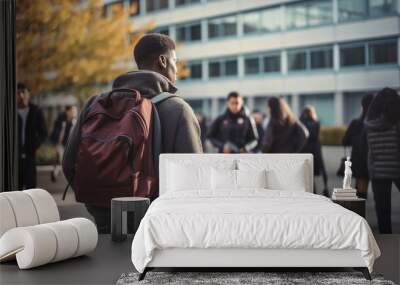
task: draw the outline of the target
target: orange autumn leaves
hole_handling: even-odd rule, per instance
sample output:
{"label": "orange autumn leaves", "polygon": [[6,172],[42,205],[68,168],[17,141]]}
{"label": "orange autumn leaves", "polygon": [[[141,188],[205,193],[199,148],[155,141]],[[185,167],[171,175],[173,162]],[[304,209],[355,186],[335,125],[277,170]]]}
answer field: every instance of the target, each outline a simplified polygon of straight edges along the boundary
{"label": "orange autumn leaves", "polygon": [[102,0],[89,0],[85,1],[77,0],[17,0],[17,29],[16,33],[17,49],[17,78],[29,86],[33,94],[65,92],[76,95],[83,100],[97,88],[106,85],[116,76],[132,67],[132,50],[139,38],[153,26],[150,22],[147,26],[132,34],[133,24],[128,18],[128,13],[120,9],[112,9],[112,15],[104,18]]}

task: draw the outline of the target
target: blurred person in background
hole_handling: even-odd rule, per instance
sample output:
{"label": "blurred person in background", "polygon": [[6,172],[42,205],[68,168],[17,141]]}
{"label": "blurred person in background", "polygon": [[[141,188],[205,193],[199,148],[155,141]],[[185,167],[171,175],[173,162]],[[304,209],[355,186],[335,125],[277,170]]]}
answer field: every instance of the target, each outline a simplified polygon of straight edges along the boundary
{"label": "blurred person in background", "polygon": [[269,121],[266,129],[264,133],[262,149],[264,153],[297,153],[301,151],[306,142],[306,140],[309,134],[307,130],[301,122],[297,119],[284,99],[276,97],[273,97],[268,100],[268,105]]}
{"label": "blurred person in background", "polygon": [[[300,117],[301,123],[308,129],[309,135],[303,148],[301,152],[305,153],[309,153],[313,154],[314,164],[314,175],[317,176],[322,175],[323,180],[324,184],[323,194],[328,197],[329,196],[328,187],[328,180],[323,159],[321,145],[319,138],[320,132],[320,123],[318,119],[315,107],[310,105],[305,107]],[[315,183],[314,184],[314,193],[316,192]]]}
{"label": "blurred person in background", "polygon": [[41,109],[36,105],[30,102],[30,90],[22,83],[17,83],[17,97],[18,117],[17,121],[18,127],[18,146],[19,168],[18,176],[20,189],[26,189],[35,188],[37,184],[36,155],[36,151],[45,140],[47,136],[47,130],[43,113]]}
{"label": "blurred person in background", "polygon": [[257,146],[254,150],[254,152],[261,152],[262,140],[264,132],[264,128],[263,125],[265,117],[264,115],[261,111],[256,109],[252,112],[252,116],[255,122],[258,134],[258,142]]}
{"label": "blurred person in background", "polygon": [[356,181],[357,196],[361,198],[367,198],[369,179],[367,155],[368,157],[368,149],[366,133],[365,122],[366,116],[370,105],[373,99],[373,94],[366,94],[362,99],[362,111],[360,117],[352,120],[343,138],[342,142],[343,146],[351,146],[352,148],[351,156],[353,176],[355,177]]}
{"label": "blurred person in background", "polygon": [[400,191],[400,97],[394,89],[388,88],[384,88],[374,97],[367,114],[366,123],[368,150],[368,168],[373,190],[378,223],[380,233],[384,234],[388,234],[392,233],[391,216],[391,191],[393,182]]}
{"label": "blurred person in background", "polygon": [[207,126],[207,122],[206,118],[202,113],[196,112],[195,114],[197,119],[199,123],[201,134],[200,133],[200,138],[202,143],[203,149],[204,152],[208,152],[206,150],[206,142]]}
{"label": "blurred person in background", "polygon": [[56,146],[57,158],[57,162],[53,169],[51,173],[51,180],[55,183],[61,169],[61,164],[65,146],[66,146],[71,131],[77,120],[77,115],[78,111],[76,106],[66,106],[64,111],[60,113],[54,123],[54,126],[50,138],[51,142]]}
{"label": "blurred person in background", "polygon": [[253,152],[257,146],[258,142],[258,135],[256,125],[253,119],[250,115],[249,112],[243,103],[243,97],[236,92],[230,92],[227,97],[227,107],[226,112],[218,117],[212,124],[207,137],[213,145],[217,148],[220,153],[246,153]]}

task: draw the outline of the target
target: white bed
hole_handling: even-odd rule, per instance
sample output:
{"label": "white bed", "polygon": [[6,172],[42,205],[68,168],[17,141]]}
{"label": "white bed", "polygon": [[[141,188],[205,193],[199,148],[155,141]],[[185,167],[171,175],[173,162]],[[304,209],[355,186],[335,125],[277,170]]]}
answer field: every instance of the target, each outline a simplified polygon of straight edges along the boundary
{"label": "white bed", "polygon": [[[160,197],[153,202],[141,223],[132,243],[132,262],[143,278],[147,270],[156,267],[327,267],[352,267],[361,269],[366,277],[370,277],[374,261],[380,254],[379,248],[365,219],[319,195],[312,194],[313,173],[312,156],[308,154],[234,154],[230,155],[210,154],[163,154],[160,158]],[[241,170],[243,183],[239,181],[239,171],[236,177],[235,190],[228,187],[210,190],[202,169],[211,166],[230,173],[236,169]],[[252,186],[260,173],[260,169],[267,171],[266,179],[270,187],[238,187],[239,184]],[[190,177],[188,169],[196,169],[200,169],[198,176]],[[191,180],[194,186],[186,189]],[[246,173],[250,179],[246,182]]]}

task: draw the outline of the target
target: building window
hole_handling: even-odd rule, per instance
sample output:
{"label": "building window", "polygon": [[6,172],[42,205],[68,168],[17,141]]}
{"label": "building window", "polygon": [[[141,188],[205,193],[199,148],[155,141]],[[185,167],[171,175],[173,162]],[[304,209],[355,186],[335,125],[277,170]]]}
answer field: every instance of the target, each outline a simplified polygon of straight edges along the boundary
{"label": "building window", "polygon": [[246,58],[245,61],[245,73],[246,75],[250,75],[259,74],[260,72],[260,62],[258,57],[253,57],[255,58]]}
{"label": "building window", "polygon": [[358,44],[351,45],[347,46],[344,46],[340,47],[340,63],[341,67],[362,66],[366,64],[365,59],[365,46],[362,42]]}
{"label": "building window", "polygon": [[200,62],[189,62],[186,67],[188,70],[188,75],[185,77],[180,78],[180,80],[187,80],[189,79],[194,80],[198,80],[202,79],[202,63]]}
{"label": "building window", "polygon": [[209,77],[212,78],[220,77],[221,75],[221,67],[220,62],[210,62],[209,65]]}
{"label": "building window", "polygon": [[333,68],[333,51],[332,47],[325,47],[327,48],[322,48],[310,50],[310,68],[313,69],[326,69]]}
{"label": "building window", "polygon": [[201,79],[202,77],[202,63],[200,62],[201,63],[193,64],[190,67],[190,78],[193,79]]}
{"label": "building window", "polygon": [[333,12],[332,1],[328,0],[321,0],[317,1],[306,1],[286,6],[286,25],[288,29],[293,29],[306,27],[311,26],[315,26],[327,24],[332,23],[333,19]]}
{"label": "building window", "polygon": [[266,73],[279,73],[281,70],[280,54],[269,54],[259,57],[253,56],[249,56],[245,58],[244,63],[245,71],[245,75],[250,75]]}
{"label": "building window", "polygon": [[163,28],[158,28],[153,31],[156,33],[158,33],[163,34],[169,36],[169,31],[168,27],[161,27]]}
{"label": "building window", "polygon": [[145,1],[146,5],[146,10],[147,12],[151,12],[166,9],[168,9],[168,0],[147,0]]}
{"label": "building window", "polygon": [[140,12],[140,0],[130,0],[129,5],[129,14],[131,17],[134,16],[138,15]]}
{"label": "building window", "polygon": [[226,76],[235,76],[238,74],[237,59],[223,59],[225,60],[211,61],[209,63],[209,77],[212,78],[216,78]]}
{"label": "building window", "polygon": [[261,16],[259,12],[254,12],[250,13],[247,13],[243,15],[243,30],[244,34],[250,34],[259,32],[261,28]]}
{"label": "building window", "polygon": [[237,25],[236,16],[228,16],[230,17],[226,17],[217,19],[213,19],[208,21],[208,36],[210,39],[214,38],[218,38],[230,36],[233,36],[237,34]]}
{"label": "building window", "polygon": [[369,0],[369,10],[370,16],[377,17],[386,15],[395,14],[397,9],[397,5],[396,0]]}
{"label": "building window", "polygon": [[201,40],[201,24],[199,23],[195,23],[193,24],[189,24],[181,26],[176,27],[176,38],[178,42],[188,42],[197,41]]}
{"label": "building window", "polygon": [[311,105],[315,107],[319,121],[320,121],[321,125],[335,125],[334,114],[334,98],[333,94],[313,94],[311,95],[301,95],[300,100],[300,105],[302,109],[307,105]]}
{"label": "building window", "polygon": [[238,74],[237,59],[231,59],[233,60],[228,60],[224,62],[224,66],[225,76],[236,76]]}
{"label": "building window", "polygon": [[243,30],[244,34],[250,34],[260,32],[266,33],[269,32],[279,31],[281,28],[282,11],[279,6],[278,8],[269,8],[264,10],[260,12],[259,11],[247,13],[243,14]]}
{"label": "building window", "polygon": [[264,32],[272,32],[281,30],[281,20],[283,16],[282,9],[279,7],[275,7],[277,8],[272,8],[265,10],[261,12],[261,30]]}
{"label": "building window", "polygon": [[187,5],[200,3],[202,1],[200,0],[175,0],[175,5],[178,6],[182,6]]}
{"label": "building window", "polygon": [[307,68],[307,55],[306,51],[291,51],[289,52],[288,53],[288,70],[291,71],[297,71],[306,70]]}
{"label": "building window", "polygon": [[396,64],[398,60],[398,55],[397,40],[395,39],[393,40],[377,42],[373,42],[369,43],[369,64],[373,65],[384,64]]}
{"label": "building window", "polygon": [[263,57],[263,72],[266,73],[280,72],[281,70],[281,66],[280,55],[278,54],[276,55],[267,55]]}
{"label": "building window", "polygon": [[338,0],[338,7],[339,21],[348,21],[359,20],[364,19],[368,17],[368,5],[367,0],[351,0],[353,1],[345,0]]}

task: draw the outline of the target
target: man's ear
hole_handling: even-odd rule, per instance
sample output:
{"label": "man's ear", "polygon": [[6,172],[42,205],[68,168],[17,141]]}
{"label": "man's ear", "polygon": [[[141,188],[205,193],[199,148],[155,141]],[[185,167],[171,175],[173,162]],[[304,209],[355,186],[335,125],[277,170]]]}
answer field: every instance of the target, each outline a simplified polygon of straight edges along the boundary
{"label": "man's ear", "polygon": [[159,58],[159,62],[160,66],[164,69],[167,68],[167,59],[165,55],[160,55]]}

